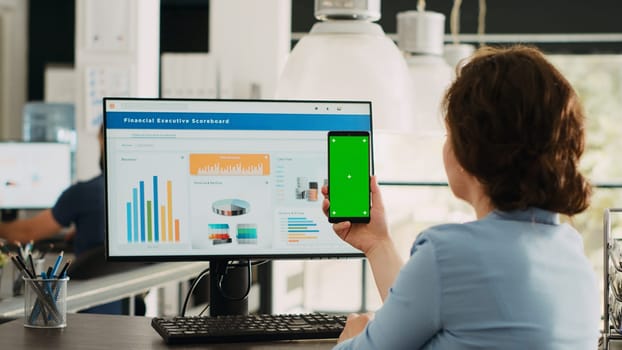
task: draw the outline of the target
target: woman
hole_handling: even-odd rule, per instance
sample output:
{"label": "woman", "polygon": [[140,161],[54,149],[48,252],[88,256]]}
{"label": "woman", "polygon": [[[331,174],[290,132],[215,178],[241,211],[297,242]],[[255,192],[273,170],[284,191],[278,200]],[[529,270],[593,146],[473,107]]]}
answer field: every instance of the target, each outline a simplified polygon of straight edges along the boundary
{"label": "woman", "polygon": [[[576,94],[566,79],[534,48],[517,46],[503,49],[481,48],[463,68],[445,96],[447,138],[443,151],[444,163],[452,193],[473,207],[477,220],[462,224],[448,224],[431,227],[420,234],[412,247],[410,259],[403,265],[390,238],[380,193],[376,180],[372,178],[372,218],[369,224],[338,223],[334,225],[335,232],[345,241],[364,252],[370,264],[384,305],[374,315],[351,315],[335,349],[596,349],[600,321],[598,289],[593,269],[584,255],[581,237],[571,226],[559,223],[559,214],[574,215],[588,208],[591,188],[577,168],[584,146],[584,115]],[[330,202],[326,197],[322,207],[327,210]]]}

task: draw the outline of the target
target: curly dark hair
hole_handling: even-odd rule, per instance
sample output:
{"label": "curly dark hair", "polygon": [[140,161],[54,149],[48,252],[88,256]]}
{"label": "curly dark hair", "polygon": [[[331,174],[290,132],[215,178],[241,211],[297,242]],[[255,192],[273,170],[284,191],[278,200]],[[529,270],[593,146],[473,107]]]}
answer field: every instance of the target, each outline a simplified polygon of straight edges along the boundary
{"label": "curly dark hair", "polygon": [[585,210],[589,205],[591,186],[578,169],[579,160],[584,150],[585,142],[583,109],[572,86],[538,49],[520,45],[504,48],[485,47],[478,50],[460,70],[457,79],[448,90],[443,101],[449,138],[458,162],[463,168],[478,179],[495,207],[505,211],[535,207],[572,216]]}

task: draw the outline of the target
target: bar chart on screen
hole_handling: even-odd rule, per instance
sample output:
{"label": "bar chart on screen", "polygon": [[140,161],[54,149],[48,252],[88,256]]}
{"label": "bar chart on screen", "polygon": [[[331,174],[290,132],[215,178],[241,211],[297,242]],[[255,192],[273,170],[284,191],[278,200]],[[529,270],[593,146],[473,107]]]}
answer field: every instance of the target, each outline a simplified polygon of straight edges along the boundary
{"label": "bar chart on screen", "polygon": [[266,176],[270,175],[270,158],[269,154],[190,154],[190,171],[191,175],[233,176]]}
{"label": "bar chart on screen", "polygon": [[311,239],[313,240],[318,238],[319,229],[317,227],[317,223],[311,219],[307,217],[301,216],[291,216],[286,218],[286,220],[283,224],[287,233],[288,242],[293,243],[298,243],[305,240]]}
{"label": "bar chart on screen", "polygon": [[[173,181],[165,179],[161,179],[157,176],[152,176],[151,181],[139,180],[128,195],[128,199],[125,203],[126,212],[127,236],[127,243],[149,242],[176,243],[180,242],[181,230],[181,226],[180,219],[174,215],[174,207],[173,200],[174,196]],[[146,186],[151,186],[150,197],[146,192]]]}
{"label": "bar chart on screen", "polygon": [[110,229],[116,236],[116,240],[120,245],[143,246],[148,249],[157,245],[167,245],[172,247],[188,241],[189,222],[187,213],[188,201],[188,183],[187,179],[188,163],[187,153],[181,152],[159,153],[152,150],[148,143],[145,150],[123,152],[113,159],[108,160],[117,162],[117,170],[119,174],[114,182],[109,184],[112,191],[108,191],[109,215],[115,215],[118,226]]}
{"label": "bar chart on screen", "polygon": [[277,226],[280,232],[280,237],[282,237],[282,242],[287,246],[295,245],[295,246],[311,244],[319,244],[323,240],[320,236],[320,231],[325,220],[319,221],[321,219],[308,210],[288,210],[284,208],[277,212]]}

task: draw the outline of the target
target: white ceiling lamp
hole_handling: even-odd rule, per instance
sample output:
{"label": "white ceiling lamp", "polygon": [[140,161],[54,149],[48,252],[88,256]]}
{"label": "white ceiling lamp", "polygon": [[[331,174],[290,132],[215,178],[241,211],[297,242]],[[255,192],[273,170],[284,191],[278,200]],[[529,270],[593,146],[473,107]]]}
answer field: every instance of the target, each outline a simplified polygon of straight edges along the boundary
{"label": "white ceiling lamp", "polygon": [[405,131],[413,130],[414,126],[412,100],[413,88],[406,63],[403,56],[393,41],[385,35],[384,31],[378,24],[372,23],[380,18],[380,0],[315,0],[315,16],[319,21],[312,28],[310,32],[299,41],[291,52],[277,86],[276,97],[283,99],[305,99],[328,100],[338,99],[361,100],[372,100],[374,130]]}
{"label": "white ceiling lamp", "polygon": [[[290,53],[278,83],[275,97],[280,99],[329,100],[371,100],[374,132],[374,173],[379,176],[389,168],[386,164],[390,154],[399,152],[395,145],[398,133],[414,130],[413,85],[405,59],[395,43],[386,36],[382,28],[374,22],[380,18],[380,0],[315,0],[315,17],[320,21],[315,23],[308,34],[301,38]],[[339,301],[339,305],[331,305],[330,298],[310,298],[304,302],[314,309],[340,308],[366,310],[368,300],[362,292],[360,300],[350,299],[348,304]],[[356,261],[324,262],[331,271],[338,269],[341,276],[355,276],[361,270],[361,281],[366,281],[366,270]],[[305,295],[321,295],[332,291],[322,291],[323,286],[331,283],[306,283]],[[313,272],[312,268],[322,262],[306,263],[305,279],[323,275],[319,272]]]}
{"label": "white ceiling lamp", "polygon": [[452,79],[452,69],[443,57],[445,17],[442,13],[424,11],[422,4],[417,11],[409,11],[397,13],[397,23],[398,45],[405,55],[406,59],[414,85],[414,93],[412,98],[415,102],[415,129],[418,134],[443,134],[445,129],[441,117],[441,101]]}

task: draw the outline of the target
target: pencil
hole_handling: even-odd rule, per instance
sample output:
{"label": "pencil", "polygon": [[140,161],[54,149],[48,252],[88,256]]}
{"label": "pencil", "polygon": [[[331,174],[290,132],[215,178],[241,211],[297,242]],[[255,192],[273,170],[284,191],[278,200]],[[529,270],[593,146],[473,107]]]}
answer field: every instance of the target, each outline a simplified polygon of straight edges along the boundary
{"label": "pencil", "polygon": [[70,265],[71,261],[70,259],[69,261],[67,261],[58,275],[58,278],[65,278],[67,273],[68,267]]}
{"label": "pencil", "polygon": [[26,277],[26,275],[33,279],[36,278],[27,268],[25,263],[19,254],[13,256],[12,259],[16,265],[24,274]]}
{"label": "pencil", "polygon": [[23,247],[20,241],[15,241],[15,243],[18,249],[19,253],[23,260],[25,257],[25,252]]}
{"label": "pencil", "polygon": [[32,270],[31,270],[34,276],[35,275],[36,277],[36,272],[37,274],[33,261],[32,256],[33,255],[29,253],[28,255],[28,259],[30,266]]}
{"label": "pencil", "polygon": [[48,274],[48,276],[53,277],[56,273],[63,258],[64,252],[65,251],[61,251],[55,262],[55,263],[51,272],[51,274]]}

